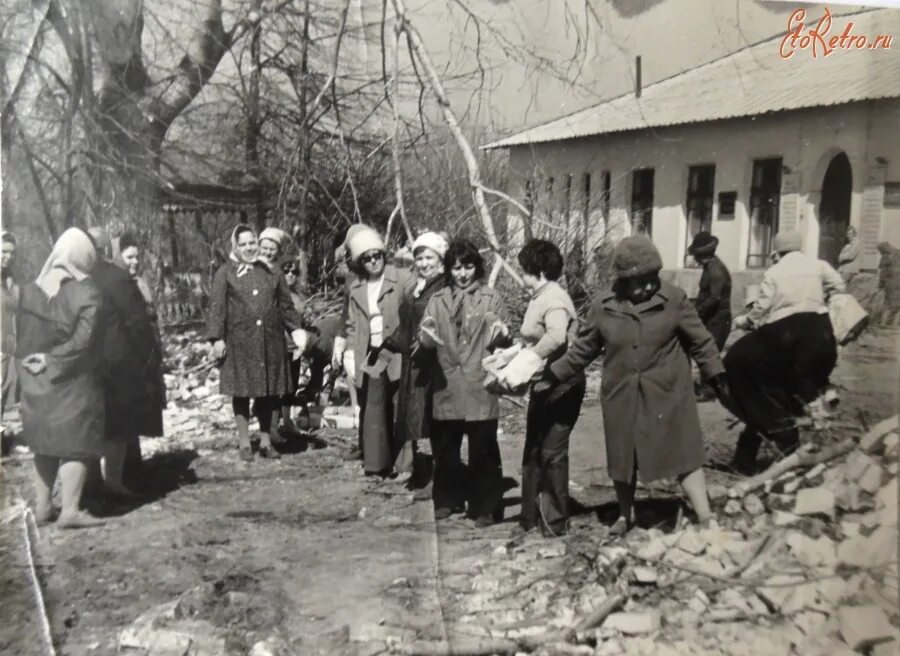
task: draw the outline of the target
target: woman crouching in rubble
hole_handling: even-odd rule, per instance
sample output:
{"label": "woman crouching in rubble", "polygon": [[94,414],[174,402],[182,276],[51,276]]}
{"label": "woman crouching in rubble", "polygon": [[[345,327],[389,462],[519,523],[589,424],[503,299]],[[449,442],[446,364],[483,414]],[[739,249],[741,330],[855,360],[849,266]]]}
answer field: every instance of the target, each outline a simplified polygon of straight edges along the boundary
{"label": "woman crouching in rubble", "polygon": [[730,409],[747,425],[739,438],[732,465],[739,472],[750,473],[755,469],[758,452],[763,436],[771,440],[784,456],[792,452],[800,445],[796,419],[804,414],[806,407],[826,391],[831,373],[837,363],[837,346],[826,304],[831,295],[845,291],[844,279],[828,263],[802,253],[802,236],[796,232],[779,232],[774,239],[772,257],[775,263],[766,271],[758,297],[747,314],[735,319],[734,327],[754,330],[736,341],[724,358],[732,397]]}
{"label": "woman crouching in rubble", "polygon": [[213,342],[213,356],[221,364],[220,393],[233,397],[232,404],[238,433],[240,456],[243,460],[253,460],[249,431],[250,400],[254,398],[260,431],[259,455],[268,458],[280,458],[271,443],[271,430],[277,426],[282,396],[291,390],[285,330],[290,331],[293,341],[302,352],[307,335],[299,327],[300,319],[293,305],[288,287],[281,273],[259,258],[258,237],[249,226],[241,225],[234,229],[231,239],[232,249],[230,260],[217,271],[212,286],[206,336]]}
{"label": "woman crouching in rubble", "polygon": [[701,524],[708,525],[715,520],[709,505],[702,466],[704,458],[703,440],[693,389],[690,355],[721,398],[728,397],[723,366],[714,339],[705,328],[683,290],[658,278],[663,260],[653,243],[645,237],[628,237],[618,244],[613,258],[617,277],[612,290],[596,297],[588,320],[566,352],[545,371],[544,380],[535,387],[537,392],[562,384],[581,374],[590,362],[604,352],[601,396],[609,474],[613,480],[621,514],[611,532],[624,534],[635,522],[633,507],[638,472],[644,482],[677,477]]}

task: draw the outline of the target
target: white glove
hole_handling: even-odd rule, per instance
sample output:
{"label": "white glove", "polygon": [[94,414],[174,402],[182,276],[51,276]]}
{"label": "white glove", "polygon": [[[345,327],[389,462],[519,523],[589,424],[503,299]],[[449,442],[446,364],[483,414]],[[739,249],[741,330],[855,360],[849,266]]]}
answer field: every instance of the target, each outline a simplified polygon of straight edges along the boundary
{"label": "white glove", "polygon": [[297,348],[298,353],[300,354],[304,353],[308,344],[308,335],[306,331],[302,329],[297,329],[291,332],[292,341]]}
{"label": "white glove", "polygon": [[342,364],[343,355],[346,347],[346,339],[343,337],[336,337],[334,341],[331,363],[332,370],[336,372],[339,370]]}
{"label": "white glove", "polygon": [[498,373],[498,379],[500,383],[512,389],[521,387],[529,383],[534,376],[542,371],[545,363],[545,360],[539,356],[536,352],[530,349],[522,349],[512,360],[509,364]]}
{"label": "white glove", "polygon": [[746,314],[740,315],[734,318],[732,325],[733,329],[745,330],[749,329],[750,325],[749,316]]}
{"label": "white glove", "polygon": [[343,367],[349,379],[354,380],[356,371],[355,364],[355,356],[353,351],[348,349],[344,351],[342,360],[343,362]]}

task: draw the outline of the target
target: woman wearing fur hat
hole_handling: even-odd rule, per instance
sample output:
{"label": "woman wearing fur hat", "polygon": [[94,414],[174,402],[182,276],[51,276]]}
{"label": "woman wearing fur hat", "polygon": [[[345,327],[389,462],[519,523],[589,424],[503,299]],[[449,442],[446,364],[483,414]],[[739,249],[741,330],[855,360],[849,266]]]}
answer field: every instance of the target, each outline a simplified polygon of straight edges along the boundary
{"label": "woman wearing fur hat", "polygon": [[384,348],[385,337],[394,333],[399,325],[399,306],[408,277],[394,267],[386,265],[384,241],[375,230],[366,226],[360,226],[348,237],[347,244],[352,268],[358,276],[350,285],[346,324],[346,347],[342,358],[345,371],[356,387],[360,406],[359,449],[366,474],[386,476],[391,473],[397,455],[393,438],[394,400],[401,369],[401,356]]}
{"label": "woman wearing fur hat", "polygon": [[[399,325],[397,330],[385,340],[385,347],[402,355],[402,364],[394,438],[398,448],[399,454],[394,466],[398,474],[398,482],[406,482],[412,478],[415,452],[415,440],[431,438],[432,402],[432,383],[436,362],[433,351],[419,348],[417,336],[418,329],[429,301],[434,294],[445,286],[443,259],[449,245],[446,237],[434,232],[425,232],[416,239],[412,248],[417,276],[414,282],[405,289],[399,308]],[[420,493],[419,498],[426,497],[431,493]]]}
{"label": "woman wearing fur hat", "polygon": [[746,474],[754,469],[763,435],[772,441],[783,454],[793,452],[800,443],[796,419],[805,413],[806,406],[826,391],[831,373],[837,361],[837,345],[828,313],[827,302],[831,295],[845,290],[844,280],[828,263],[802,253],[802,236],[796,232],[779,232],[774,239],[772,257],[775,263],[766,271],[756,299],[747,314],[735,319],[735,327],[753,330],[733,344],[724,359],[732,394],[732,411],[747,424],[739,439],[732,466]]}
{"label": "woman wearing fur hat", "polygon": [[659,252],[650,240],[641,236],[625,238],[617,246],[613,262],[618,276],[611,291],[597,296],[587,322],[563,356],[546,369],[544,387],[558,385],[579,376],[593,359],[605,354],[601,395],[609,474],[613,481],[621,513],[613,532],[626,532],[634,523],[633,505],[638,474],[644,482],[677,477],[701,524],[712,521],[702,466],[704,459],[703,439],[693,390],[690,357],[696,361],[703,375],[725,397],[724,368],[713,338],[703,326],[693,306],[680,288],[659,279],[662,262]]}
{"label": "woman wearing fur hat", "polygon": [[247,225],[239,225],[233,230],[231,260],[221,267],[214,277],[207,328],[208,338],[213,342],[214,356],[221,364],[220,393],[233,397],[232,405],[238,432],[240,455],[243,460],[253,460],[249,431],[250,400],[254,399],[260,430],[259,455],[268,458],[280,458],[271,441],[271,430],[278,425],[281,397],[291,390],[285,330],[289,331],[295,344],[302,350],[306,340],[305,332],[300,327],[300,319],[293,305],[288,287],[281,273],[259,258],[258,240],[253,230]]}

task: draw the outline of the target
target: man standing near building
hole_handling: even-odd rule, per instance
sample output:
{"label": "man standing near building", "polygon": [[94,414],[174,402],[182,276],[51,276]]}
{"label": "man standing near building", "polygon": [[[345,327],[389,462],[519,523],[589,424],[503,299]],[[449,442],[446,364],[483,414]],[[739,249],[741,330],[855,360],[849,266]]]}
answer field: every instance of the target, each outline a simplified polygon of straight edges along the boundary
{"label": "man standing near building", "polygon": [[[719,239],[708,232],[702,230],[694,238],[687,251],[703,269],[699,284],[699,289],[695,304],[697,312],[704,325],[714,338],[718,351],[722,351],[730,333],[732,317],[731,310],[731,276],[726,266],[715,254]],[[716,396],[711,389],[704,385],[698,387],[697,394],[700,400],[710,400]]]}

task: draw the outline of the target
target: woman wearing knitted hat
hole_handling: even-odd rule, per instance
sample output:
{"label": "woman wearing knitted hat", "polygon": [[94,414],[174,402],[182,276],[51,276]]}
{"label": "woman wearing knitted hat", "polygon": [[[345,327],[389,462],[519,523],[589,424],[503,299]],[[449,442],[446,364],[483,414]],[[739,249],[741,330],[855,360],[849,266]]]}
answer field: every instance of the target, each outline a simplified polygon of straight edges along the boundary
{"label": "woman wearing knitted hat", "polygon": [[658,278],[663,264],[659,252],[649,239],[637,236],[624,239],[617,246],[613,262],[618,276],[611,291],[597,296],[587,322],[565,354],[546,370],[544,387],[552,387],[580,375],[591,361],[604,353],[604,364],[601,396],[609,474],[614,482],[620,513],[613,532],[626,532],[634,523],[633,504],[638,473],[645,483],[659,479],[677,477],[701,524],[713,523],[702,467],[704,459],[703,439],[693,389],[690,356],[697,362],[704,377],[710,380],[721,397],[727,397],[724,368],[712,336],[704,327],[683,290]]}
{"label": "woman wearing knitted hat", "polygon": [[762,436],[768,438],[785,456],[800,445],[796,419],[805,413],[807,406],[827,390],[831,373],[837,362],[837,345],[828,313],[827,302],[831,295],[845,291],[844,279],[828,263],[801,252],[802,236],[796,232],[779,232],[774,239],[772,257],[775,263],[766,271],[756,299],[747,314],[735,319],[735,327],[753,330],[733,344],[724,359],[732,394],[732,411],[747,424],[740,436],[732,465],[743,474],[754,470]]}
{"label": "woman wearing knitted hat", "polygon": [[[434,351],[419,348],[417,337],[418,329],[429,301],[434,294],[445,286],[443,260],[449,245],[446,237],[434,232],[425,232],[414,241],[412,251],[415,261],[417,277],[414,282],[406,287],[399,308],[399,325],[397,330],[385,340],[385,347],[402,355],[402,365],[394,436],[398,457],[394,464],[399,483],[412,480],[415,451],[415,440],[431,438],[432,382],[436,364]],[[430,499],[430,484],[417,494],[418,499]]]}
{"label": "woman wearing knitted hat", "polygon": [[361,454],[366,474],[386,476],[391,473],[397,454],[393,437],[393,419],[394,397],[400,376],[401,360],[399,355],[384,348],[384,338],[396,331],[399,324],[399,306],[408,277],[395,267],[386,265],[384,241],[376,231],[363,225],[348,236],[347,244],[352,268],[359,277],[350,284],[346,323],[346,348],[342,358],[345,371],[356,387],[360,406],[360,418],[358,454],[354,453],[351,458]]}

